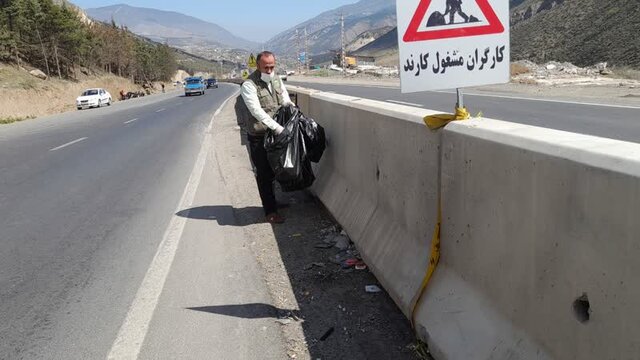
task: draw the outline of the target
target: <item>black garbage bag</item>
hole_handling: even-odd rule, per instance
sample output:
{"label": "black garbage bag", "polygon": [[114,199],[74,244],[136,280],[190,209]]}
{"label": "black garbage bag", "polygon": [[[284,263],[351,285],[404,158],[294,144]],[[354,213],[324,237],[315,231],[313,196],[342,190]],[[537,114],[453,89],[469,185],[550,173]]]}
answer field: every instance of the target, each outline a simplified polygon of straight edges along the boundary
{"label": "black garbage bag", "polygon": [[320,161],[326,147],[326,140],[324,128],[315,122],[313,119],[306,117],[300,112],[300,119],[302,126],[305,143],[307,146],[307,155],[309,160],[316,163]]}
{"label": "black garbage bag", "polygon": [[282,190],[286,192],[301,190],[306,188],[312,185],[315,179],[308,155],[304,131],[304,125],[301,119],[300,112],[296,107],[288,106],[280,109],[275,117],[276,121],[284,127],[284,131],[278,135],[270,131],[266,134],[264,144],[267,154],[269,162],[274,172],[276,180],[280,183]]}
{"label": "black garbage bag", "polygon": [[311,162],[319,162],[326,147],[326,140],[324,128],[318,124],[311,118],[304,115],[297,106],[290,105],[289,106],[281,107],[275,116],[275,120],[281,125],[286,127],[286,124],[290,121],[296,121],[301,123],[300,126],[305,142],[305,146],[307,151],[307,156]]}

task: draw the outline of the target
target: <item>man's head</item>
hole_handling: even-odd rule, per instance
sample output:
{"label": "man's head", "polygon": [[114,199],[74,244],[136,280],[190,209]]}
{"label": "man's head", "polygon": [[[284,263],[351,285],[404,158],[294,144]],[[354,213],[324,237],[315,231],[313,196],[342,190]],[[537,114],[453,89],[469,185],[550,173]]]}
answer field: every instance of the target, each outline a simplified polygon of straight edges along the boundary
{"label": "man's head", "polygon": [[257,67],[260,72],[264,74],[270,74],[275,71],[275,67],[276,63],[274,54],[268,51],[263,51],[257,55]]}

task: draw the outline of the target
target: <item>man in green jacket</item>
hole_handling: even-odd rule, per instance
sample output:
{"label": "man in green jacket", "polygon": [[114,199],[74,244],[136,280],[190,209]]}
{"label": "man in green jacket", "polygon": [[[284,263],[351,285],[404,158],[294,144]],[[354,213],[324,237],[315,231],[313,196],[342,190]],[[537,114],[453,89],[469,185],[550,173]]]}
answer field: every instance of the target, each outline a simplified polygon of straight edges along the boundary
{"label": "man in green jacket", "polygon": [[267,222],[274,224],[284,223],[285,219],[278,213],[274,190],[274,173],[269,163],[264,145],[264,137],[267,131],[272,131],[279,135],[284,129],[273,118],[279,108],[284,105],[292,104],[287,90],[275,71],[276,62],[274,54],[268,51],[264,51],[257,55],[257,70],[248,76],[242,85],[241,94],[247,109],[245,128],[248,134],[248,138],[251,160],[256,170],[256,180]]}

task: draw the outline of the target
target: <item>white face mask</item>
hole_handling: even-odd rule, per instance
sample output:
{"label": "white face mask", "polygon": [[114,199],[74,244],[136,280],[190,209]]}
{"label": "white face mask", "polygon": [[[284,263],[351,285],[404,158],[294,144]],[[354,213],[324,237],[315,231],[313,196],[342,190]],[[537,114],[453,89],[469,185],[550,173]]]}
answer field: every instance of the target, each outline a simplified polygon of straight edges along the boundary
{"label": "white face mask", "polygon": [[274,77],[274,72],[270,73],[272,74],[262,73],[261,74],[261,80],[268,83],[272,81]]}

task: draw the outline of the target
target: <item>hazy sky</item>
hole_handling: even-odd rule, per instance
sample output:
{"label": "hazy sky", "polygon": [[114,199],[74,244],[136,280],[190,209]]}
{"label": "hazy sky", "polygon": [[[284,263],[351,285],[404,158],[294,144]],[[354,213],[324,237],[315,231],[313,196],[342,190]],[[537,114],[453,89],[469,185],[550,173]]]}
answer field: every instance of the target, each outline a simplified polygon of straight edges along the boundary
{"label": "hazy sky", "polygon": [[[131,6],[153,8],[178,12],[218,24],[236,35],[252,41],[262,42],[267,40],[278,33],[296,25],[317,15],[324,11],[348,4],[355,3],[359,0],[244,0],[240,1],[222,0],[134,0],[127,1],[117,0],[71,0],[77,5],[83,8],[92,8],[124,3]],[[255,25],[262,22],[267,23],[261,26]]]}

